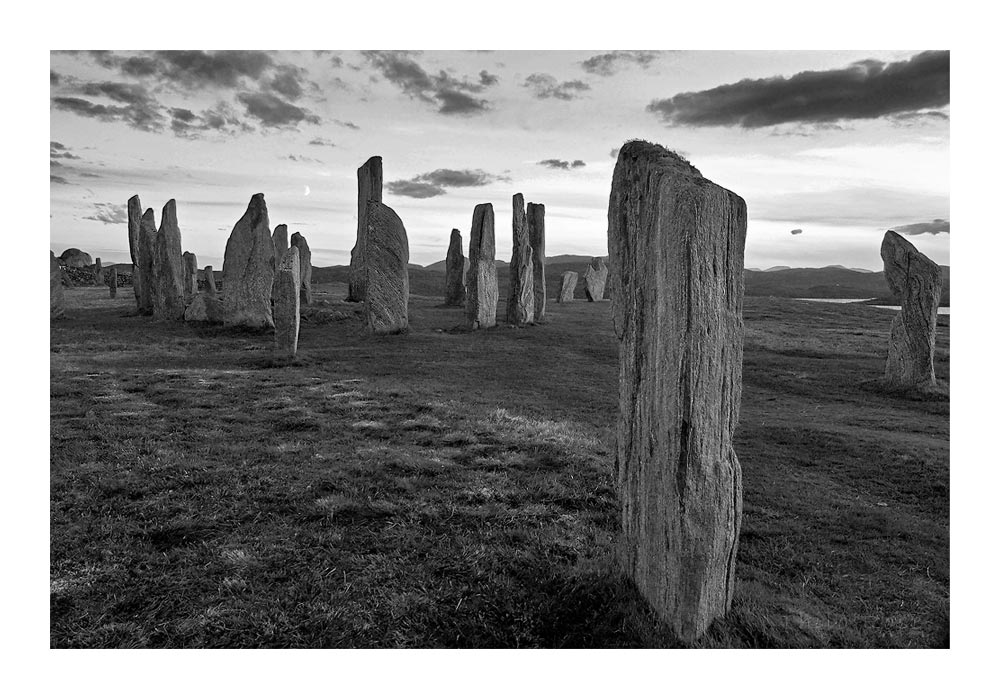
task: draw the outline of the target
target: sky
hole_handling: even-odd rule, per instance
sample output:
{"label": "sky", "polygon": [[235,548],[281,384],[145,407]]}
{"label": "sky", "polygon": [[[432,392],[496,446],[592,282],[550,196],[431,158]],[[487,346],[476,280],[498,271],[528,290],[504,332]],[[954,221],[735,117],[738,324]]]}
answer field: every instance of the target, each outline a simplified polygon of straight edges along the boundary
{"label": "sky", "polygon": [[452,227],[461,230],[466,247],[474,206],[487,201],[495,206],[498,259],[510,259],[513,194],[546,205],[546,254],[606,255],[608,199],[617,150],[626,140],[640,138],[665,145],[684,155],[708,178],[745,198],[748,207],[747,268],[843,266],[879,270],[882,234],[893,228],[939,264],[950,265],[950,57],[948,51],[247,51],[179,51],[51,51],[50,56],[50,246],[56,254],[75,246],[106,262],[129,262],[125,202],[134,194],[159,217],[165,201],[175,198],[184,249],[196,253],[200,264],[221,268],[226,240],[254,193],[264,192],[272,228],[283,222],[308,238],[315,266],[348,264],[356,236],[357,168],[374,154],[383,157],[384,201],[402,218],[408,234],[411,262],[424,265],[444,259]]}

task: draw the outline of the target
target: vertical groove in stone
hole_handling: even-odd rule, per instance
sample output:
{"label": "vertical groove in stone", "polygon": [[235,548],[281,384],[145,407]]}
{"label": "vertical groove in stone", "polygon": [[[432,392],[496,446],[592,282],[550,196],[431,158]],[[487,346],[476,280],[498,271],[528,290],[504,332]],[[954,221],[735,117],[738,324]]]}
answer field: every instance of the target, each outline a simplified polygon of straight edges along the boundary
{"label": "vertical groove in stone", "polygon": [[470,329],[490,328],[496,325],[496,310],[498,299],[498,284],[495,260],[495,245],[494,214],[492,204],[486,203],[475,206],[470,232],[469,255],[469,268],[467,274],[466,323]]}

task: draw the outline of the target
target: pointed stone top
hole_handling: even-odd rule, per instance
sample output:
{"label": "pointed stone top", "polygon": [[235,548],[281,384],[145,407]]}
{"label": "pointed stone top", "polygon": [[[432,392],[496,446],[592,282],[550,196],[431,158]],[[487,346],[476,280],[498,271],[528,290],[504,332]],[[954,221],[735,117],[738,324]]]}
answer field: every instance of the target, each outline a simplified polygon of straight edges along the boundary
{"label": "pointed stone top", "polygon": [[693,177],[704,178],[699,170],[682,156],[663,146],[640,140],[633,140],[625,143],[619,151],[618,163],[628,159],[642,159],[650,161],[659,168],[670,169]]}
{"label": "pointed stone top", "polygon": [[274,229],[274,233],[279,233],[279,231],[282,231],[287,232],[287,225],[285,224],[278,224]]}
{"label": "pointed stone top", "polygon": [[453,236],[458,235],[460,236],[461,234],[459,229],[455,228],[453,228],[451,232],[452,237]]}
{"label": "pointed stone top", "polygon": [[133,202],[134,202],[137,207],[139,207],[139,203],[140,201],[139,196],[140,195],[136,194],[131,197],[130,197],[128,201],[128,205],[131,206]]}
{"label": "pointed stone top", "polygon": [[177,226],[176,203],[175,199],[171,199],[164,205],[161,216],[161,228],[165,226]]}
{"label": "pointed stone top", "polygon": [[368,168],[376,166],[381,170],[382,164],[382,157],[377,155],[371,157],[363,164],[362,168]]}

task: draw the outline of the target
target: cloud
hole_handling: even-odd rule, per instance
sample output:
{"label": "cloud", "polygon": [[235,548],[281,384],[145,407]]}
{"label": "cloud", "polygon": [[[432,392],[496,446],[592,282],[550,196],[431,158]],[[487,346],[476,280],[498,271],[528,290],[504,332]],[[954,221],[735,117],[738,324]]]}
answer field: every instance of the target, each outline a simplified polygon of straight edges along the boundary
{"label": "cloud", "polygon": [[309,141],[309,145],[321,146],[332,147],[336,147],[336,144],[332,141],[328,139],[321,137],[316,137]]}
{"label": "cloud", "polygon": [[[80,159],[80,156],[75,155],[69,151],[67,147],[61,143],[54,141],[50,141],[50,159],[69,159],[76,160]],[[53,163],[57,165],[62,165],[59,163]]]}
{"label": "cloud", "polygon": [[939,110],[930,110],[926,111],[919,111],[905,112],[893,115],[889,117],[890,121],[894,124],[899,126],[920,125],[944,121],[948,121],[950,117],[949,113]]}
{"label": "cloud", "polygon": [[796,229],[791,230],[791,235],[799,235],[803,233],[803,229],[798,228]]}
{"label": "cloud", "polygon": [[488,185],[500,181],[510,181],[506,176],[492,174],[479,169],[472,170],[468,169],[459,170],[443,168],[415,176],[407,180],[399,180],[391,182],[386,185],[390,192],[397,195],[418,198],[427,198],[444,195],[448,188],[479,187]]}
{"label": "cloud", "polygon": [[253,131],[253,127],[242,120],[230,104],[220,102],[214,107],[196,114],[191,110],[184,108],[173,108],[169,110],[172,131],[179,136],[189,138],[196,138],[201,133],[212,131],[230,135],[236,133]]}
{"label": "cloud", "polygon": [[106,67],[116,67],[126,74],[135,77],[156,77],[187,89],[228,87],[237,89],[244,80],[259,81],[264,73],[276,64],[268,53],[261,51],[235,50],[218,51],[184,50],[180,51],[156,51],[146,55],[124,56],[110,52],[94,52],[97,62]]}
{"label": "cloud", "polygon": [[443,188],[433,184],[409,180],[398,180],[386,184],[386,188],[394,195],[415,198],[429,198],[444,195],[447,191]]}
{"label": "cloud", "polygon": [[585,82],[579,80],[560,82],[551,75],[543,73],[533,73],[526,78],[523,86],[531,88],[536,98],[543,99],[549,99],[572,100],[580,97],[581,92],[590,90],[590,86]]}
{"label": "cloud", "polygon": [[282,99],[274,94],[266,92],[244,92],[236,94],[237,99],[245,106],[248,113],[257,119],[266,127],[293,127],[301,122],[314,123],[319,123],[319,118],[306,110]]}
{"label": "cloud", "polygon": [[50,183],[61,184],[66,185],[70,184],[68,180],[60,176],[50,174]]}
{"label": "cloud", "polygon": [[899,220],[932,220],[934,215],[949,210],[949,195],[874,186],[859,186],[818,191],[788,192],[754,197],[753,213],[755,220],[785,222],[805,228],[805,224],[832,226],[869,226],[883,231]]}
{"label": "cloud", "polygon": [[66,111],[82,116],[109,122],[123,122],[138,130],[149,131],[158,131],[162,126],[163,117],[156,108],[149,104],[117,106],[96,103],[89,100],[77,97],[55,97],[52,101],[54,107],[59,110]]}
{"label": "cloud", "polygon": [[660,55],[658,51],[613,51],[609,53],[599,54],[585,60],[581,64],[585,72],[602,76],[610,76],[623,69],[630,63],[645,68]]}
{"label": "cloud", "polygon": [[346,128],[353,130],[360,130],[361,127],[349,121],[333,120],[333,123]]}
{"label": "cloud", "polygon": [[436,106],[440,114],[474,114],[489,110],[489,101],[472,96],[497,83],[497,77],[481,70],[478,82],[460,79],[443,69],[435,75],[430,74],[406,51],[363,51],[363,56],[383,77],[411,98]]}
{"label": "cloud", "polygon": [[94,220],[109,225],[115,225],[127,223],[128,219],[127,213],[127,209],[125,205],[118,205],[111,203],[94,203],[95,211],[92,215],[82,217],[86,220]]}
{"label": "cloud", "polygon": [[932,221],[928,222],[915,223],[898,226],[892,228],[894,231],[908,235],[914,235],[927,234],[936,235],[942,233],[946,233],[950,234],[950,220],[937,218]]}
{"label": "cloud", "polygon": [[566,160],[554,159],[546,159],[538,162],[537,164],[548,168],[564,170],[574,169],[583,167],[587,164],[581,160],[575,160],[571,162]]}
{"label": "cloud", "polygon": [[290,155],[283,156],[283,158],[291,161],[298,162],[322,163],[324,161],[301,155],[288,154]]}
{"label": "cloud", "polygon": [[789,77],[778,76],[761,79],[748,79],[698,92],[679,93],[668,99],[654,100],[646,108],[670,125],[763,127],[786,123],[823,123],[846,119],[869,119],[946,106],[950,101],[950,53],[946,51],[925,51],[906,60],[890,63],[873,60],[860,61],[840,69],[801,72]]}
{"label": "cloud", "polygon": [[304,77],[303,71],[298,67],[291,64],[280,66],[276,69],[275,74],[265,85],[271,89],[285,97],[291,100],[295,100],[302,96],[303,90],[301,83]]}

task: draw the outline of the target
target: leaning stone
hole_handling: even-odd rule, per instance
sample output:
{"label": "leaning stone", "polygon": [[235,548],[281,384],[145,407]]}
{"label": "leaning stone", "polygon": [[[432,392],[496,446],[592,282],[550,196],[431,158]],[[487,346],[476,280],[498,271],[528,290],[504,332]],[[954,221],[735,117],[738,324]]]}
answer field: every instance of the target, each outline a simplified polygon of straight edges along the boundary
{"label": "leaning stone", "polygon": [[408,262],[409,256],[407,235],[403,223],[395,212],[383,203],[369,201],[366,218],[368,229],[366,240],[365,264],[367,269],[365,307],[369,328],[375,334],[379,335],[403,332],[408,328],[408,303],[409,293]]}
{"label": "leaning stone", "polygon": [[528,234],[523,195],[519,193],[513,196],[513,244],[509,270],[509,282],[507,302],[507,323],[518,326],[534,322],[534,307],[532,261],[532,253]]}
{"label": "leaning stone", "polygon": [[132,284],[138,312],[143,313],[144,309],[142,299],[144,278],[146,279],[148,263],[145,267],[141,263],[140,243],[142,210],[138,195],[134,195],[127,201],[127,220],[130,257],[132,264]]}
{"label": "leaning stone", "polygon": [[940,267],[899,234],[891,230],[886,232],[881,247],[885,279],[894,295],[900,299],[901,310],[892,320],[885,374],[885,383],[897,388],[924,388],[936,386],[934,360],[937,314],[942,286],[942,276]]}
{"label": "leaning stone", "polygon": [[[150,208],[143,213],[139,221],[139,229],[136,241],[136,263],[133,268],[133,279],[138,278],[140,285],[137,307],[139,313],[143,315],[152,315],[154,307],[153,302],[154,287],[153,268],[157,231],[154,211]],[[137,206],[139,198],[133,197]],[[129,216],[131,217],[133,213],[130,207]],[[132,200],[128,203],[131,207]]]}
{"label": "leaning stone", "polygon": [[65,312],[64,293],[62,281],[62,270],[58,260],[50,249],[50,319],[56,319],[64,316]]}
{"label": "leaning stone", "polygon": [[462,246],[462,237],[459,229],[452,229],[446,260],[446,266],[444,304],[448,306],[464,306],[466,298],[466,288],[463,278],[465,270],[465,259]]}
{"label": "leaning stone", "polygon": [[528,203],[527,208],[527,223],[529,242],[531,249],[533,294],[534,302],[534,322],[543,322],[546,308],[545,251],[545,208],[544,204]]}
{"label": "leaning stone", "polygon": [[299,257],[299,248],[293,244],[284,254],[279,265],[273,288],[274,296],[275,356],[293,359],[296,355],[300,324],[300,307],[301,267]]}
{"label": "leaning stone", "polygon": [[743,261],[747,218],[744,200],[703,177],[691,164],[661,146],[634,140],[621,148],[614,172],[608,213],[612,316],[619,343],[619,409],[616,440],[616,464],[622,515],[622,564],[642,594],[682,642],[692,642],[729,609],[735,588],[736,554],[742,511],[741,469],[731,442],[738,420],[742,379],[742,339]]}
{"label": "leaning stone", "polygon": [[498,285],[495,256],[494,214],[492,204],[486,203],[475,206],[470,236],[469,253],[469,268],[467,273],[466,324],[472,330],[494,327],[496,323],[496,310],[498,299]]}
{"label": "leaning stone", "polygon": [[228,240],[224,256],[223,277],[225,320],[226,326],[241,326],[253,328],[274,328],[270,298],[274,276],[274,244],[271,237],[267,209],[263,194],[257,193],[251,199],[245,213],[236,224]]}
{"label": "leaning stone", "polygon": [[178,320],[183,318],[185,309],[183,281],[184,277],[181,242],[181,237],[176,214],[176,202],[171,198],[162,209],[160,226],[156,233],[153,253],[152,282],[153,317],[157,320]]}
{"label": "leaning stone", "polygon": [[189,303],[198,292],[198,267],[196,255],[190,252],[184,252],[182,256],[183,260],[183,288],[185,300]]}
{"label": "leaning stone", "polygon": [[94,277],[93,281],[95,286],[99,286],[104,285],[105,281],[100,257],[95,258],[94,271]]}
{"label": "leaning stone", "polygon": [[368,201],[382,202],[382,189],[383,181],[382,160],[380,156],[373,156],[357,170],[358,186],[358,222],[356,243],[351,253],[349,285],[347,302],[363,302],[365,298],[366,268],[366,238],[368,231],[367,223]]}
{"label": "leaning stone", "polygon": [[573,271],[565,271],[562,276],[559,296],[557,300],[560,303],[567,303],[573,301],[575,290],[578,280],[578,273]]}
{"label": "leaning stone", "polygon": [[608,269],[602,257],[594,257],[584,274],[584,288],[587,299],[592,302],[602,300],[604,296],[605,285],[608,275]]}
{"label": "leaning stone", "polygon": [[306,238],[298,232],[292,235],[291,244],[299,249],[300,274],[300,301],[301,305],[312,305],[312,294],[311,283],[312,275],[311,252]]}
{"label": "leaning stone", "polygon": [[117,268],[113,265],[108,268],[105,274],[106,281],[109,291],[110,298],[117,298],[118,280]]}

